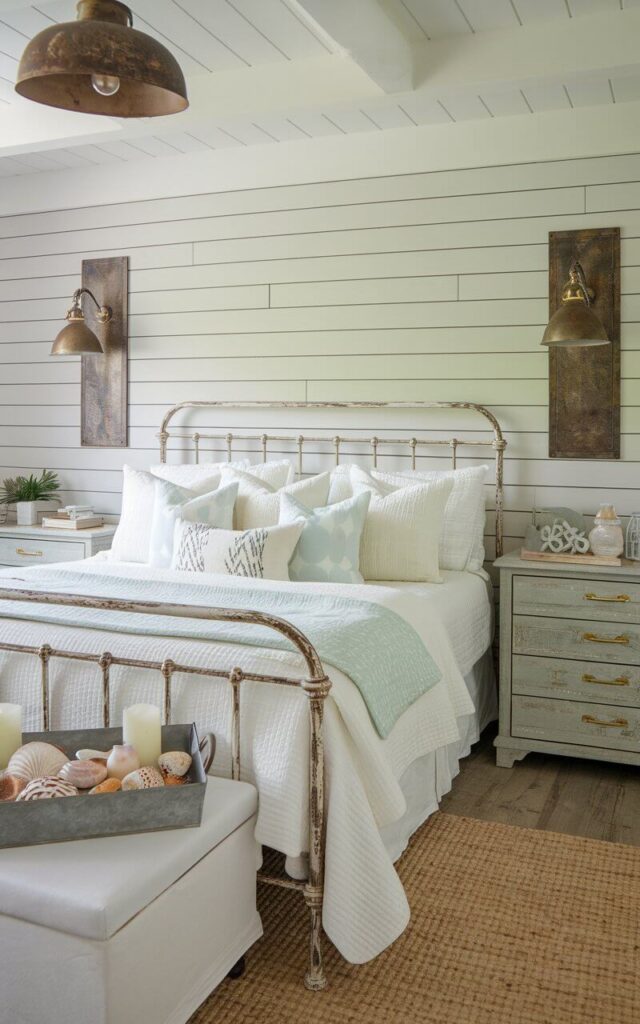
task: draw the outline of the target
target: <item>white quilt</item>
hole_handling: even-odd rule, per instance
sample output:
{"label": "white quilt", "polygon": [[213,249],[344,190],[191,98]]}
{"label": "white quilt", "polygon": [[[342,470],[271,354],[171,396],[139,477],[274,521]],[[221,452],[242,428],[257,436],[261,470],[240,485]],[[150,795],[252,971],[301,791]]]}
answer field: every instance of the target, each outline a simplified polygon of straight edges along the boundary
{"label": "white quilt", "polygon": [[[435,599],[426,601],[412,589],[386,586],[278,582],[277,587],[301,591],[310,588],[386,605],[411,624],[442,671],[443,679],[402,715],[386,739],[379,738],[357,687],[337,669],[327,668],[334,688],[326,706],[325,741],[327,776],[327,832],[324,922],[326,932],[345,958],[354,964],[370,960],[390,944],[406,927],[410,912],[404,891],[380,836],[380,828],[402,817],[407,806],[398,781],[412,761],[459,739],[457,719],[474,711]],[[242,778],[256,782],[260,795],[257,839],[294,858],[308,848],[307,772],[309,739],[306,697],[293,689],[243,682],[241,729]],[[169,657],[182,664],[298,676],[304,671],[298,654],[264,648],[173,638],[145,637],[0,618],[0,641],[39,646],[46,642],[60,649],[99,652],[157,661]],[[173,720],[195,721],[200,732],[214,731],[218,742],[213,772],[225,775],[230,773],[230,687],[223,681],[183,675],[173,678]],[[98,669],[84,663],[55,659],[51,662],[52,729],[101,726],[101,695]],[[23,704],[26,728],[39,728],[38,659],[0,651],[0,683],[3,699]],[[215,585],[217,577],[154,569],[145,565],[113,563],[100,556],[67,565],[72,571],[152,580],[156,584],[157,600],[171,602],[174,581]],[[161,701],[162,679],[159,673],[115,667],[112,672],[112,721],[119,721],[123,707],[139,701]],[[28,585],[47,572],[46,567],[7,570],[0,574],[12,586]],[[253,587],[270,588],[270,582],[224,576],[223,582],[238,587],[238,607],[248,606],[244,594]],[[477,600],[488,605],[481,580],[477,580]],[[464,630],[464,619],[458,618],[458,628]],[[447,584],[432,589],[445,592]]]}

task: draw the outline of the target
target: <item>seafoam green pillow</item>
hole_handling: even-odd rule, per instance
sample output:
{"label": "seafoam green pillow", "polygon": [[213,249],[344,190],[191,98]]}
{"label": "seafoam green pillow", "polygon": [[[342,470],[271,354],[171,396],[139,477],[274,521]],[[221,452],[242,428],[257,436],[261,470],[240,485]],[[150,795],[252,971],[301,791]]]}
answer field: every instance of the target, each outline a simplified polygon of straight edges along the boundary
{"label": "seafoam green pillow", "polygon": [[176,485],[166,480],[156,479],[154,508],[150,528],[149,557],[147,564],[159,568],[172,566],[175,522],[178,518],[212,527],[228,530],[232,528],[234,506],[238,491],[238,483],[234,482],[203,494]]}
{"label": "seafoam green pillow", "polygon": [[333,505],[311,509],[289,494],[281,493],[279,525],[304,520],[304,527],[289,566],[290,580],[348,583],[363,583],[363,578],[359,570],[360,542],[370,501],[370,493],[366,492]]}

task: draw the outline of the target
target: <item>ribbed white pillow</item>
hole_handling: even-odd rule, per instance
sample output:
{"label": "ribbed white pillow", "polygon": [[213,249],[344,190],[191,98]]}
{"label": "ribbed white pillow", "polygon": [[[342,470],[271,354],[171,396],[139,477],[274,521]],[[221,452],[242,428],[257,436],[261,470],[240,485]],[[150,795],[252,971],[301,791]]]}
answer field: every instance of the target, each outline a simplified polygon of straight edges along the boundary
{"label": "ribbed white pillow", "polygon": [[331,475],[327,472],[292,483],[278,489],[266,481],[258,479],[253,473],[226,467],[222,473],[222,483],[239,482],[239,490],[234,512],[234,528],[239,531],[275,525],[279,522],[280,495],[284,493],[291,494],[308,507],[313,508],[326,505]]}
{"label": "ribbed white pillow", "polygon": [[445,508],[442,533],[440,540],[439,561],[441,570],[476,571],[482,568],[485,556],[484,539],[486,512],[484,487],[488,465],[445,471],[410,470],[395,474],[372,471],[373,478],[395,486],[402,486],[422,480],[429,481],[449,479],[454,483]]}
{"label": "ribbed white pillow", "polygon": [[353,467],[350,480],[355,495],[369,490],[371,498],[363,533],[360,555],[360,571],[366,580],[382,580],[442,582],[439,569],[438,552],[444,509],[453,485],[450,479],[422,482],[395,487],[378,480],[358,467]]}

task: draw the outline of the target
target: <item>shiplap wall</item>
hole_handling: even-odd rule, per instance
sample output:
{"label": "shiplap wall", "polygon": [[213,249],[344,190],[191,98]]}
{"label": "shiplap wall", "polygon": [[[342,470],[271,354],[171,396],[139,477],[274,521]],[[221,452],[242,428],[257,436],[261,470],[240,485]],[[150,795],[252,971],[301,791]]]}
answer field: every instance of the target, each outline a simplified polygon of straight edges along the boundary
{"label": "shiplap wall", "polygon": [[[60,473],[66,501],[91,501],[101,513],[118,513],[122,462],[144,467],[157,459],[157,427],[167,406],[182,400],[470,400],[488,405],[501,420],[508,442],[505,477],[507,548],[517,546],[533,505],[566,504],[593,514],[601,501],[612,500],[625,515],[637,507],[640,475],[640,155],[610,157],[297,184],[20,215],[0,218],[0,477],[50,467]],[[538,343],[547,317],[547,237],[549,230],[613,225],[622,228],[622,460],[618,462],[563,461],[547,459],[547,355]],[[80,449],[79,362],[49,358],[50,346],[78,281],[81,258],[108,254],[130,256],[130,450]],[[464,436],[474,425],[462,414],[444,413],[412,420],[408,413],[368,412],[364,416],[330,413],[302,423],[277,414],[250,421],[257,428],[320,426],[330,429],[361,428],[364,435],[415,431],[428,425]],[[198,421],[212,427],[237,427],[242,418],[231,414]]]}

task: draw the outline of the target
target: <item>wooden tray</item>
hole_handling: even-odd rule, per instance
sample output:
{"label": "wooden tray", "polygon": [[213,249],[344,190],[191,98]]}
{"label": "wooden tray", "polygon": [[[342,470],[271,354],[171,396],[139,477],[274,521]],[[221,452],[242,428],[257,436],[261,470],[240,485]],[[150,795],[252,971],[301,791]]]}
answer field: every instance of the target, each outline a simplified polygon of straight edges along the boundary
{"label": "wooden tray", "polygon": [[532,551],[522,548],[519,556],[524,560],[554,563],[561,563],[590,565],[597,566],[622,566],[622,561],[621,557],[615,556],[598,556],[590,553],[584,554],[574,554]]}

